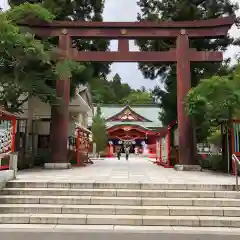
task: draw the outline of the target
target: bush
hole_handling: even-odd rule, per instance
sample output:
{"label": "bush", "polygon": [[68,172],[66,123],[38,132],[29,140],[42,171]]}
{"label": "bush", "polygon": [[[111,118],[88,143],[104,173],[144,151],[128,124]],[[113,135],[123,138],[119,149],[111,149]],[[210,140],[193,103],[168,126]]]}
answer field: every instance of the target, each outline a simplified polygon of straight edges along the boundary
{"label": "bush", "polygon": [[222,155],[208,155],[204,160],[199,154],[199,162],[200,166],[204,169],[207,169],[215,171],[225,172],[223,158],[222,160]]}

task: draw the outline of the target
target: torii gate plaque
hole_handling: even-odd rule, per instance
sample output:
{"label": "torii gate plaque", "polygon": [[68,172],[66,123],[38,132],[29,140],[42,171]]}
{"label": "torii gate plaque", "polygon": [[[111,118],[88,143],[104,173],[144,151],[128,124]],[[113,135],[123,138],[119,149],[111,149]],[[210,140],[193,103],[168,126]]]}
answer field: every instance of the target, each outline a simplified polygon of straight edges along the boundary
{"label": "torii gate plaque", "polygon": [[[212,52],[198,51],[189,47],[189,39],[194,38],[225,37],[235,20],[235,16],[229,17],[207,20],[176,22],[164,22],[160,23],[146,22],[110,22],[54,21],[50,23],[29,23],[24,25],[30,27],[38,35],[44,37],[59,37],[59,47],[63,54],[66,58],[78,61],[103,62],[152,62],[173,63],[177,63],[177,105],[178,117],[179,139],[179,163],[182,165],[196,165],[196,160],[194,155],[195,151],[195,139],[190,119],[186,115],[184,108],[184,99],[186,95],[191,88],[191,79],[190,62],[220,61],[224,60],[221,52]],[[54,123],[54,128],[52,132],[51,141],[52,163],[67,163],[68,114],[64,114],[60,115],[55,113],[52,120]],[[133,52],[129,51],[129,39],[139,39],[142,38],[152,39],[169,38],[176,38],[176,48],[163,52]],[[72,37],[86,38],[91,39],[103,38],[110,39],[119,39],[117,52],[78,51],[72,48]],[[68,113],[69,97],[69,79],[57,81],[56,89],[58,96],[62,97],[67,106],[66,110]]]}

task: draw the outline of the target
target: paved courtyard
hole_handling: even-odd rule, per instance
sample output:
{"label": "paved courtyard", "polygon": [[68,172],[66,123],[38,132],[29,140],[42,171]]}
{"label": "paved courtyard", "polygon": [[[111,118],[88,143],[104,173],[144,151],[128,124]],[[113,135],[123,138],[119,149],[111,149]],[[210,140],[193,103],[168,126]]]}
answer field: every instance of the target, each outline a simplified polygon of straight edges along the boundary
{"label": "paved courtyard", "polygon": [[148,158],[130,157],[129,161],[126,161],[123,157],[120,161],[114,158],[93,161],[95,164],[84,167],[75,167],[71,169],[65,170],[30,169],[17,172],[17,178],[20,181],[48,181],[81,182],[114,182],[147,183],[169,183],[212,184],[235,184],[235,177],[224,174],[209,172],[179,172],[172,169],[166,169],[151,162]]}

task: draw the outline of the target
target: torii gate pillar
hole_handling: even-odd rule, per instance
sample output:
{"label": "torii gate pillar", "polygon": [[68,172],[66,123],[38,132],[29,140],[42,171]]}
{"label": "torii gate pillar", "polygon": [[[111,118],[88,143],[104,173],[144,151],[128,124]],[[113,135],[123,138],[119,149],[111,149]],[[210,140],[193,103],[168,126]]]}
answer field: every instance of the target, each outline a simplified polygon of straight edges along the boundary
{"label": "torii gate pillar", "polygon": [[[176,56],[177,60],[177,110],[178,120],[179,142],[179,163],[182,167],[177,167],[178,170],[183,169],[185,165],[189,168],[196,168],[196,142],[194,128],[190,119],[186,114],[184,101],[186,96],[188,92],[191,88],[191,72],[189,54],[189,39],[186,30],[182,29],[180,34],[177,38]],[[199,170],[199,165],[197,167]]]}

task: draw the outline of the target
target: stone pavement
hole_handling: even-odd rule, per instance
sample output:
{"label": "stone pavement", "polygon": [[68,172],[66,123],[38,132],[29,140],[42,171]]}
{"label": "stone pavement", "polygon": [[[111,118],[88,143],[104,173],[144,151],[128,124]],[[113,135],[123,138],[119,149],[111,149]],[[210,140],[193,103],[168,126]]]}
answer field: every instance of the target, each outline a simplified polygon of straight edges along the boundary
{"label": "stone pavement", "polygon": [[122,239],[129,240],[167,240],[224,240],[229,238],[232,240],[239,240],[239,232],[232,232],[226,231],[224,234],[222,231],[218,232],[201,232],[198,230],[188,232],[188,230],[178,231],[165,231],[163,230],[150,232],[145,229],[142,231],[137,230],[133,231],[126,229],[126,231],[107,231],[104,229],[103,231],[95,230],[96,231],[82,230],[84,231],[79,230],[69,229],[69,225],[68,228],[60,230],[59,229],[52,231],[48,228],[44,229],[37,229],[34,231],[25,230],[18,229],[14,230],[11,228],[1,232],[1,239],[8,240],[26,240],[30,239],[39,240],[66,240],[64,239],[73,240],[85,239],[90,240],[105,240],[107,239],[122,240]]}
{"label": "stone pavement", "polygon": [[84,167],[73,167],[72,169],[60,170],[31,169],[19,171],[17,175],[17,180],[22,181],[52,181],[75,182],[109,182],[116,183],[114,182],[147,183],[172,183],[187,184],[185,183],[194,184],[235,184],[235,177],[224,174],[209,172],[179,172],[172,169],[166,169],[151,162],[148,158],[130,157],[129,161],[126,161],[123,157],[120,161],[114,158],[93,161],[95,164]]}

